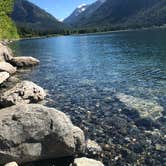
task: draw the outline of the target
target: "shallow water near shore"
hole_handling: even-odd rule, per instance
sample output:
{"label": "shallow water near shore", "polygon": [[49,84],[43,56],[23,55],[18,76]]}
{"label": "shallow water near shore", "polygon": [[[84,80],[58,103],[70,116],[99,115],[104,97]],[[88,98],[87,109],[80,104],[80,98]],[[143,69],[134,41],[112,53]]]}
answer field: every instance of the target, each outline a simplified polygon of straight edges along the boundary
{"label": "shallow water near shore", "polygon": [[96,140],[103,148],[102,159],[106,166],[115,165],[121,166],[128,165],[142,165],[161,166],[166,164],[165,146],[166,144],[166,54],[166,30],[157,30],[152,30],[124,32],[75,36],[62,36],[43,39],[38,39],[19,41],[10,44],[16,55],[25,56],[34,56],[40,60],[41,64],[30,71],[25,71],[18,76],[22,79],[31,80],[48,90],[47,105],[54,107],[68,114],[76,125],[83,129],[87,137]]}

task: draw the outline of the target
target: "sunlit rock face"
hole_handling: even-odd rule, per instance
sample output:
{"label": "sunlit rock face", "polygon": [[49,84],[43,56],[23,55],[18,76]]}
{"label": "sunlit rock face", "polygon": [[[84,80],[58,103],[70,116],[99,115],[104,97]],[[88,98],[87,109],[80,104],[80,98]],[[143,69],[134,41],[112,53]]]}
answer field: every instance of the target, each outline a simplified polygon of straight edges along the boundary
{"label": "sunlit rock face", "polygon": [[14,74],[16,72],[16,68],[10,64],[6,62],[0,62],[0,72],[4,71],[9,73],[10,74]]}
{"label": "sunlit rock face", "polygon": [[1,84],[9,78],[9,73],[5,72],[0,72],[0,84]]}
{"label": "sunlit rock face", "polygon": [[8,90],[2,94],[0,96],[0,108],[6,107],[14,105],[21,104],[36,103],[44,99],[46,95],[45,91],[40,87],[34,83],[30,81],[23,81],[17,84],[12,88]]}
{"label": "sunlit rock face", "polygon": [[11,49],[4,45],[5,44],[0,43],[0,62],[6,62],[10,61],[13,57],[13,53],[12,53]]}

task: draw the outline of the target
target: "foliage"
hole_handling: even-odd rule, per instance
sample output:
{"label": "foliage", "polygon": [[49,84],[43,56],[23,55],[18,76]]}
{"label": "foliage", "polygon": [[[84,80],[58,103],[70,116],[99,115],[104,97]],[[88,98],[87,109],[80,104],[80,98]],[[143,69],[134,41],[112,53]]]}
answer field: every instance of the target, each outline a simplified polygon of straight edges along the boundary
{"label": "foliage", "polygon": [[12,21],[9,16],[9,14],[11,14],[13,7],[14,0],[0,0],[0,39],[14,39],[19,37],[17,33],[17,30],[15,25]]}

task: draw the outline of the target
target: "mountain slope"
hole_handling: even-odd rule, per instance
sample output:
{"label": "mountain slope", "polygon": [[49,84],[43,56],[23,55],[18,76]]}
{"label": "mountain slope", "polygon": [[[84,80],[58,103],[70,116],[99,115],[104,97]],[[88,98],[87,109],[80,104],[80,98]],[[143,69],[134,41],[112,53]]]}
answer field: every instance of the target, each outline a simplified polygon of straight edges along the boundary
{"label": "mountain slope", "polygon": [[75,24],[73,23],[79,21],[77,20],[81,18],[80,17],[81,13],[85,11],[85,9],[86,11],[89,5],[84,4],[79,6],[78,6],[70,16],[66,18],[63,22],[69,25]]}
{"label": "mountain slope", "polygon": [[15,0],[14,9],[12,15],[11,13],[11,17],[15,22],[20,32],[23,36],[34,35],[45,35],[49,34],[60,33],[65,27],[64,25],[51,15],[42,9],[37,6],[26,0]]}
{"label": "mountain slope", "polygon": [[[83,12],[82,15],[81,19],[78,19],[74,24],[70,24],[74,26],[72,27],[80,28],[97,27],[101,28],[106,27],[114,29],[130,28],[134,28],[148,26],[158,25],[162,25],[166,23],[166,0],[106,0],[100,7],[95,10],[84,19],[85,17],[83,16],[87,15],[86,11]],[[90,8],[93,6],[91,5],[88,7]]]}
{"label": "mountain slope", "polygon": [[91,4],[92,5],[85,5],[77,7],[75,11],[68,17],[63,21],[64,23],[69,25],[72,26],[76,26],[78,23],[83,21],[84,20],[89,19],[87,18],[100,7],[106,0],[97,0],[96,2]]}
{"label": "mountain slope", "polygon": [[126,25],[128,25],[133,26],[131,25],[138,27],[142,25],[146,26],[146,27],[155,25],[158,26],[166,24],[166,1],[164,0],[163,0],[159,2],[154,5],[150,8],[149,8],[146,10],[142,10],[136,15],[132,17],[127,20]]}

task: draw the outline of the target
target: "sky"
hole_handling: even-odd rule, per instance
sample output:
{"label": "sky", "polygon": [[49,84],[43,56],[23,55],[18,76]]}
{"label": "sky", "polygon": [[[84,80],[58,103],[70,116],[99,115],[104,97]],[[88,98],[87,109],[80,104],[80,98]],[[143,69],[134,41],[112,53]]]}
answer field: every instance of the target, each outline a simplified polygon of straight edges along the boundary
{"label": "sky", "polygon": [[73,12],[76,7],[82,4],[89,4],[94,2],[97,0],[28,0],[42,8],[43,9],[44,9],[51,14],[57,18],[57,19],[62,20],[68,16]]}

